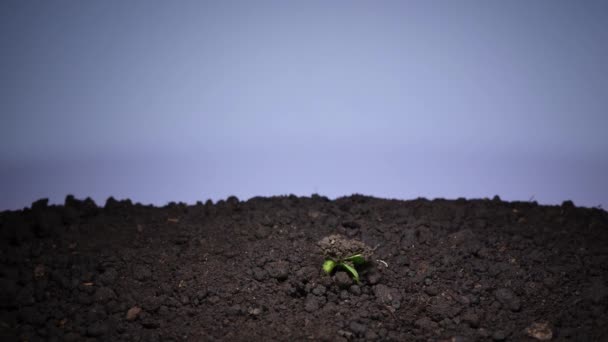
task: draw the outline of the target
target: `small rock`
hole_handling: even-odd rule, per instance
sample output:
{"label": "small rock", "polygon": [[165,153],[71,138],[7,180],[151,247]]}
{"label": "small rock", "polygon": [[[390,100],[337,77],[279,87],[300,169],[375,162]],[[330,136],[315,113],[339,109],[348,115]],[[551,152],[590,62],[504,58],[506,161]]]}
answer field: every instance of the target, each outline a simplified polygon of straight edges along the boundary
{"label": "small rock", "polygon": [[431,296],[435,296],[439,294],[439,291],[437,287],[431,286],[429,286],[424,289],[425,293],[426,293]]}
{"label": "small rock", "polygon": [[138,317],[142,310],[140,307],[134,306],[127,311],[126,318],[129,321],[134,321]]}
{"label": "small rock", "polygon": [[262,312],[262,310],[263,309],[255,307],[257,308],[249,308],[248,313],[253,316],[259,316]]}
{"label": "small rock", "polygon": [[530,325],[526,330],[527,335],[541,341],[547,341],[552,339],[553,333],[547,322],[541,322],[537,323],[535,322]]}
{"label": "small rock", "polygon": [[505,288],[501,288],[495,291],[495,296],[498,301],[504,306],[515,312],[519,311],[521,307],[521,302],[518,296],[514,292],[509,289]]}

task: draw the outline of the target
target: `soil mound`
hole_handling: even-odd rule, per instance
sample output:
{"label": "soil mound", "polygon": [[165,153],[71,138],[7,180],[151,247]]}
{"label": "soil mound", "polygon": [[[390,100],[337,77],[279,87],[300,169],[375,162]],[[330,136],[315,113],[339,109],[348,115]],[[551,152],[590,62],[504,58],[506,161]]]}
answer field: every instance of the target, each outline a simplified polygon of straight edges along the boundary
{"label": "soil mound", "polygon": [[[7,341],[388,341],[608,341],[608,212],[597,208],[578,208],[568,201],[559,206],[544,206],[531,202],[504,202],[500,200],[388,200],[356,195],[332,200],[315,195],[308,197],[253,198],[244,202],[233,197],[214,203],[210,201],[189,206],[182,203],[153,207],[111,198],[102,208],[89,199],[80,200],[68,195],[64,205],[50,205],[44,199],[23,210],[0,212],[0,340]],[[328,277],[321,269],[325,256],[318,243],[332,236],[362,243],[347,253],[373,253],[374,262],[361,273],[361,283],[352,283],[344,271]]]}

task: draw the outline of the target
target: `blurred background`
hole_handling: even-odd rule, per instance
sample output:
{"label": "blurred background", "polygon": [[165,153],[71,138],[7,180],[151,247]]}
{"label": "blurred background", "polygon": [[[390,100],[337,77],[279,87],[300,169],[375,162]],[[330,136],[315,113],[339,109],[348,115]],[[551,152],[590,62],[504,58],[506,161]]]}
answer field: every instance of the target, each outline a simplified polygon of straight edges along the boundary
{"label": "blurred background", "polygon": [[608,3],[604,1],[103,1],[4,1],[0,5],[0,210],[21,208],[42,197],[61,204],[68,193],[80,198],[89,196],[102,206],[108,196],[161,205],[173,200],[193,203],[198,200],[290,194],[305,195],[316,193],[332,198],[357,193],[390,198],[480,198],[498,195],[504,200],[535,200],[543,204],[558,204],[570,198],[576,205],[608,207]]}

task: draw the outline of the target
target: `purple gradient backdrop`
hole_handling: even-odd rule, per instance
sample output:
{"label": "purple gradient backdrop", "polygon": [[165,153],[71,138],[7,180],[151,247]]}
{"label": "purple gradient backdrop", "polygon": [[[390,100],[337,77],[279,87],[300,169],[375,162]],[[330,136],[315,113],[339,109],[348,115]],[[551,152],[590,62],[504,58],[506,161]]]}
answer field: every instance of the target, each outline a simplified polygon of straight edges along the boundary
{"label": "purple gradient backdrop", "polygon": [[577,205],[608,207],[608,4],[604,1],[322,1],[289,2],[279,1],[96,1],[1,1],[0,6],[0,210],[22,208],[41,196],[61,203],[68,192],[79,197],[92,196],[100,205],[111,195],[144,203],[164,204],[169,201],[217,200],[233,194],[243,199],[258,195],[319,193],[331,197],[360,193],[390,198],[477,198],[498,195],[507,200],[530,200],[553,205],[571,198]]}

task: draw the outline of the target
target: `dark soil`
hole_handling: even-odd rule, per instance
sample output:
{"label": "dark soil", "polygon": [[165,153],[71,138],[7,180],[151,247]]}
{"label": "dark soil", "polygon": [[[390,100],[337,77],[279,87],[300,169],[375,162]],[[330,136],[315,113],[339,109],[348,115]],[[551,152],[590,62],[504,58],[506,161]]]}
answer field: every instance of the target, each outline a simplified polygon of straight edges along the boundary
{"label": "dark soil", "polygon": [[[55,341],[294,341],[311,340],[334,341],[485,341],[489,340],[530,341],[543,340],[608,341],[608,212],[597,208],[578,208],[568,201],[559,206],[542,206],[532,202],[503,202],[499,200],[387,200],[355,195],[331,201],[322,196],[257,198],[242,202],[233,196],[224,201],[189,206],[175,203],[160,208],[109,199],[102,209],[90,200],[81,201],[68,196],[64,206],[50,206],[42,199],[23,211],[0,212],[1,249],[0,294],[0,340]],[[338,234],[375,248],[367,266],[360,269],[361,283],[356,285],[344,271],[328,276],[322,273],[323,254],[317,243],[330,234]]]}

